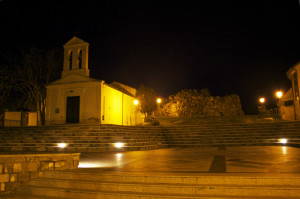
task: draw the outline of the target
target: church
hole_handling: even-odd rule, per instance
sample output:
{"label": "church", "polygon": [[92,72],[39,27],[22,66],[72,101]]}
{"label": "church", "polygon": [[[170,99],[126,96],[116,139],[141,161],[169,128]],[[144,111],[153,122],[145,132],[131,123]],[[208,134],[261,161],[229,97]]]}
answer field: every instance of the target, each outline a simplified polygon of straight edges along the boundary
{"label": "church", "polygon": [[63,69],[61,78],[47,85],[46,108],[46,125],[73,123],[88,124],[109,124],[130,126],[135,125],[142,124],[142,115],[136,102],[136,89],[120,83],[116,82],[109,84],[105,83],[105,81],[92,78],[89,77],[88,59],[89,49],[89,45],[90,44],[75,36],[64,45],[64,56]]}

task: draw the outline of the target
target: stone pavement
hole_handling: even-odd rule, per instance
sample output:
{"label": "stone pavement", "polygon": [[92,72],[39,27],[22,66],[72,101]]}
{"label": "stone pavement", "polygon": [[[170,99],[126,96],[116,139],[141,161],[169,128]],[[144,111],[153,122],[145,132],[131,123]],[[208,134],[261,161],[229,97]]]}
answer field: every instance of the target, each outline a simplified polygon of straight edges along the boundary
{"label": "stone pavement", "polygon": [[83,170],[82,168],[98,168],[91,170],[85,170],[90,172],[99,170],[130,172],[153,172],[176,173],[204,173],[267,173],[271,174],[280,173],[300,173],[300,149],[287,146],[246,146],[242,147],[214,147],[192,148],[175,148],[159,149],[147,151],[115,152],[107,153],[83,153],[81,154],[79,167]]}
{"label": "stone pavement", "polygon": [[7,199],[26,199],[30,198],[41,199],[56,199],[60,198],[77,199],[95,199],[99,198],[114,199],[190,199],[203,198],[226,199],[230,198],[257,199],[267,198],[272,199],[286,198],[293,199],[300,198],[300,149],[286,146],[245,146],[241,147],[214,147],[192,148],[169,148],[146,151],[117,152],[103,153],[82,153],[78,169],[62,171],[44,171],[43,177],[34,179],[16,188],[15,193],[2,196]]}

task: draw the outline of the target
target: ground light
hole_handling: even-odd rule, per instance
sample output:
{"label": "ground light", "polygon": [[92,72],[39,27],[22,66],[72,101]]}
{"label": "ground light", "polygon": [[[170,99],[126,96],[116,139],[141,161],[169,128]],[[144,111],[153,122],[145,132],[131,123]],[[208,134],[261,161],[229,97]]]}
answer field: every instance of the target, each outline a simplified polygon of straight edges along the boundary
{"label": "ground light", "polygon": [[120,148],[124,147],[124,143],[123,143],[117,142],[119,143],[115,143],[114,145],[116,148]]}
{"label": "ground light", "polygon": [[279,143],[285,144],[289,141],[287,139],[283,138],[281,139],[279,139]]}
{"label": "ground light", "polygon": [[62,148],[64,148],[68,146],[68,144],[66,143],[59,143],[58,142],[57,147]]}

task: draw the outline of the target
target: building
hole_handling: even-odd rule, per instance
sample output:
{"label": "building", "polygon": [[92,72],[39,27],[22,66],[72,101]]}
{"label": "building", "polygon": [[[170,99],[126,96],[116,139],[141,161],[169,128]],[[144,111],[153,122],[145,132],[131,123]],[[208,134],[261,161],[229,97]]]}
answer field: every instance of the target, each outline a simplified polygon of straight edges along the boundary
{"label": "building", "polygon": [[74,37],[64,45],[64,56],[63,69],[61,79],[53,82],[47,86],[47,95],[46,120],[46,124],[50,125],[55,124],[75,123],[94,124],[104,124],[127,125],[136,125],[142,123],[142,115],[134,103],[136,93],[136,89],[117,82],[115,82],[108,84],[101,80],[94,79],[89,77],[88,58],[88,50],[89,44],[77,37]]}
{"label": "building", "polygon": [[280,110],[282,117],[282,119],[289,120],[300,120],[300,106],[299,93],[299,89],[300,85],[299,84],[300,62],[292,67],[288,70],[286,76],[287,74],[288,79],[290,79],[292,87],[283,95],[279,102]]}

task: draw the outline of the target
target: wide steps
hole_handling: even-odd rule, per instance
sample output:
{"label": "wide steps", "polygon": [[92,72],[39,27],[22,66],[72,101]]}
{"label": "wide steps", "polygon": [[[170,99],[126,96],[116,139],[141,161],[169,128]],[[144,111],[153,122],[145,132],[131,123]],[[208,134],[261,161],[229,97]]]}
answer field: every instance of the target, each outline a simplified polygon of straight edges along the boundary
{"label": "wide steps", "polygon": [[[300,138],[300,122],[279,122],[277,123],[254,123],[248,124],[244,123],[236,124],[207,124],[189,125],[162,127],[158,126],[154,127],[150,126],[118,126],[106,125],[102,126],[96,125],[65,125],[37,127],[18,127],[4,128],[0,129],[0,151],[55,151],[78,152],[100,152],[119,151],[113,147],[113,143],[120,142],[127,144],[122,151],[145,150],[168,147],[192,147],[215,146],[260,146],[264,145],[269,146],[276,145],[280,145],[279,139],[284,138],[288,139],[294,146],[298,146]],[[65,143],[69,144],[67,149],[61,150],[56,147],[56,143]]]}
{"label": "wide steps", "polygon": [[[154,194],[127,192],[98,191],[81,190],[69,189],[65,189],[42,187],[23,187],[19,189],[20,193],[13,195],[13,198],[20,199],[30,199],[36,197],[35,195],[42,195],[46,199],[48,199],[50,195],[52,199],[59,199],[63,198],[74,199],[83,199],[81,198],[88,199],[191,199],[206,198],[223,199],[227,199],[232,197],[222,196],[202,196],[196,195],[198,196],[188,195],[174,195]],[[237,198],[250,199],[255,197],[245,197],[234,197]],[[273,199],[278,199],[281,197],[275,197]],[[263,196],[259,198],[264,198]]]}
{"label": "wide steps", "polygon": [[60,198],[83,198],[87,199],[102,198],[193,198],[288,198],[300,198],[300,175],[288,175],[280,174],[271,176],[262,174],[204,174],[200,175],[182,174],[162,174],[126,172],[119,173],[115,172],[84,172],[84,170],[78,169],[74,171],[49,171],[45,172],[44,177],[39,179],[33,179],[25,185],[17,188],[16,193],[18,196],[25,195],[40,196]]}
{"label": "wide steps", "polygon": [[182,183],[189,184],[209,184],[216,185],[229,184],[252,185],[300,185],[300,174],[283,174],[279,173],[275,174],[259,174],[255,173],[241,174],[236,173],[212,174],[206,173],[198,174],[190,173],[192,174],[184,173],[151,173],[146,174],[142,172],[120,172],[122,173],[114,172],[103,172],[98,169],[79,169],[64,171],[45,171],[43,177],[46,179],[62,179],[90,181],[101,181],[110,182],[114,181],[121,182],[136,182],[161,183],[159,184],[168,183],[166,184],[173,183],[178,184]]}

